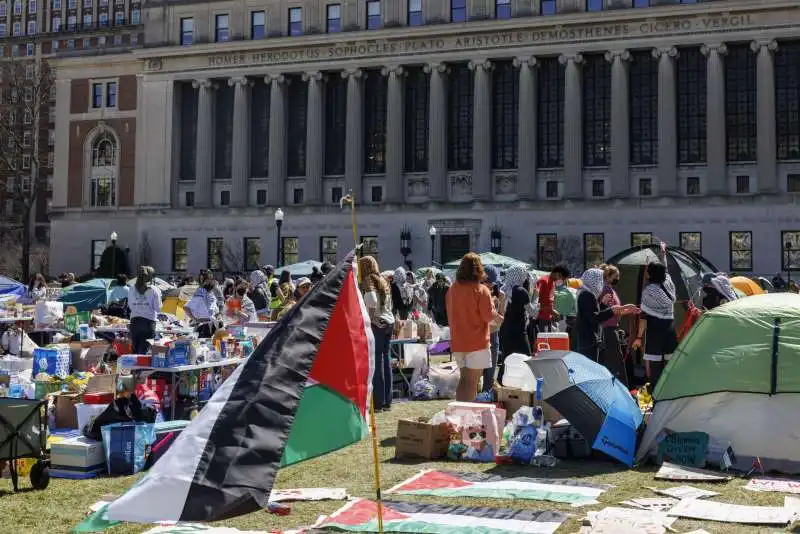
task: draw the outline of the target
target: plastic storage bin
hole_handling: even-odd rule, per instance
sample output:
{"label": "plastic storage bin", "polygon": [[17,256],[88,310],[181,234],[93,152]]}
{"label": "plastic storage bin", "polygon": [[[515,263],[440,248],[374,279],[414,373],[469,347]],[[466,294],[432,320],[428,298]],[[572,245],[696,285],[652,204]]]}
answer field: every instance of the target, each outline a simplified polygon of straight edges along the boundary
{"label": "plastic storage bin", "polygon": [[506,357],[504,364],[505,369],[502,382],[503,387],[515,388],[531,392],[536,391],[536,378],[528,364],[532,357],[518,353],[514,353]]}

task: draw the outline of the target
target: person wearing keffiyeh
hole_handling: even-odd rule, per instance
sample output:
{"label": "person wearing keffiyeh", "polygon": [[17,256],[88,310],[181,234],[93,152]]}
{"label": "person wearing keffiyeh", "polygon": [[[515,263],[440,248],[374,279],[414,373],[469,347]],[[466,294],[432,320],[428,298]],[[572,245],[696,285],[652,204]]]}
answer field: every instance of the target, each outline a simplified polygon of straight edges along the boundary
{"label": "person wearing keffiyeh", "polygon": [[676,300],[676,288],[668,273],[664,263],[652,263],[646,266],[645,275],[646,285],[642,293],[640,308],[642,312],[639,324],[638,333],[631,346],[635,350],[644,347],[645,370],[649,382],[655,386],[666,363],[677,346],[677,336],[674,326],[674,307]]}
{"label": "person wearing keffiyeh", "polygon": [[391,295],[393,307],[393,313],[402,320],[407,320],[412,307],[413,293],[411,288],[407,286],[406,279],[406,270],[401,266],[395,269],[391,285]]}

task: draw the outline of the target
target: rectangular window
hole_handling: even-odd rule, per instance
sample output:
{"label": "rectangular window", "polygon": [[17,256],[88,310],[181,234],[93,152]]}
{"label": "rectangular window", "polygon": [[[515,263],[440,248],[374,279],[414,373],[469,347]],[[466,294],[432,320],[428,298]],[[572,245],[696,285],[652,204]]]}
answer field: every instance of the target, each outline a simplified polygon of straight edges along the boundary
{"label": "rectangular window", "polygon": [[367,5],[367,30],[375,30],[380,28],[382,24],[381,15],[381,7],[380,0],[368,0]]}
{"label": "rectangular window", "polygon": [[181,18],[180,21],[181,45],[186,46],[193,44],[193,18],[188,17],[186,18]]}
{"label": "rectangular window", "polygon": [[13,10],[15,15],[20,15],[22,12],[22,4],[21,0],[15,0],[13,6]]}
{"label": "rectangular window", "polygon": [[87,49],[91,47],[91,42],[90,38],[83,38],[82,43],[82,47],[83,49]]}
{"label": "rectangular window", "polygon": [[68,9],[74,10],[75,8],[76,10],[77,2],[76,0],[68,0]]}
{"label": "rectangular window", "polygon": [[6,35],[7,30],[6,25],[5,23],[0,23],[0,37],[5,37]]}
{"label": "rectangular window", "polygon": [[684,249],[692,252],[698,255],[702,255],[702,236],[701,232],[680,232],[679,235],[680,247]]}
{"label": "rectangular window", "polygon": [[116,107],[117,103],[117,82],[108,82],[106,85],[106,107],[112,108]]}
{"label": "rectangular window", "polygon": [[743,175],[739,175],[741,176],[736,176],[736,194],[746,194],[750,193],[750,183],[749,176]]}
{"label": "rectangular window", "polygon": [[131,10],[131,24],[135,25],[139,25],[141,21],[141,14],[140,9],[135,9]]}
{"label": "rectangular window", "polygon": [[37,13],[37,4],[36,0],[28,0],[28,13],[33,14]]}
{"label": "rectangular window", "polygon": [[752,232],[748,231],[732,231],[730,234],[730,272],[752,271]]}
{"label": "rectangular window", "polygon": [[99,23],[101,27],[106,27],[109,25],[109,21],[108,14],[106,13],[100,13],[99,18]]}
{"label": "rectangular window", "polygon": [[103,83],[93,83],[92,86],[92,108],[99,109],[103,107]]}
{"label": "rectangular window", "polygon": [[52,4],[53,10],[60,10],[61,8],[61,0],[53,0]]}
{"label": "rectangular window", "polygon": [[647,197],[652,196],[653,192],[652,191],[652,178],[640,178],[638,183],[639,197]]}
{"label": "rectangular window", "polygon": [[293,204],[298,205],[302,205],[304,202],[304,189],[302,188],[294,188],[293,191]]}
{"label": "rectangular window", "polygon": [[640,247],[649,246],[653,242],[652,233],[648,232],[632,232],[631,235],[631,247]]}
{"label": "rectangular window", "polygon": [[339,204],[342,198],[343,194],[343,188],[338,186],[331,188],[331,204]]}
{"label": "rectangular window", "polygon": [[89,29],[92,27],[92,23],[93,19],[91,14],[85,14],[83,17],[83,28],[85,29]]}
{"label": "rectangular window", "polygon": [[13,27],[13,36],[17,36],[21,35],[22,27],[21,23],[19,22],[14,22]]}
{"label": "rectangular window", "polygon": [[782,260],[782,269],[788,271],[793,271],[800,270],[800,231],[781,231],[781,238]]}
{"label": "rectangular window", "polygon": [[23,137],[23,141],[22,143],[23,147],[29,147],[31,146],[32,134],[29,132],[24,132]]}
{"label": "rectangular window", "polygon": [[267,204],[267,191],[264,189],[260,189],[256,191],[256,204],[259,206],[263,206]]}
{"label": "rectangular window", "polygon": [[215,42],[223,42],[228,41],[229,33],[229,18],[227,14],[222,14],[220,15],[216,15],[215,20]]}
{"label": "rectangular window", "polygon": [[362,253],[365,257],[366,255],[373,256],[378,262],[379,260],[378,236],[363,236],[361,239],[362,249]]}
{"label": "rectangular window", "polygon": [[193,207],[195,203],[195,195],[194,191],[187,191],[185,194],[185,206],[188,207]]}
{"label": "rectangular window", "polygon": [[77,17],[74,15],[69,15],[68,18],[68,31],[73,31],[76,29],[77,21]]}
{"label": "rectangular window", "polygon": [[122,45],[122,35],[118,34],[115,34],[113,38],[113,45],[118,46]]}
{"label": "rectangular window", "polygon": [[27,35],[35,35],[36,33],[36,22],[34,21],[29,21],[27,24]]}
{"label": "rectangular window", "polygon": [[68,39],[67,42],[67,48],[70,49],[74,49],[75,47],[75,40],[73,39]]}
{"label": "rectangular window", "polygon": [[337,261],[338,237],[324,236],[320,238],[320,252],[319,261],[324,262],[329,262],[335,265]]}
{"label": "rectangular window", "polygon": [[550,272],[556,265],[557,261],[557,255],[558,241],[557,234],[553,233],[542,233],[537,235],[537,252],[536,256],[538,269]]}
{"label": "rectangular window", "polygon": [[593,12],[602,11],[604,7],[604,0],[586,0],[586,11]]}
{"label": "rectangular window", "polygon": [[341,31],[341,4],[330,4],[327,6],[326,25],[326,33],[337,33]]}
{"label": "rectangular window", "polygon": [[177,272],[184,272],[188,270],[188,238],[172,238],[172,271]]}
{"label": "rectangular window", "polygon": [[221,271],[223,268],[223,256],[224,242],[223,238],[207,238],[207,269],[214,271]]}
{"label": "rectangular window", "polygon": [[374,203],[379,203],[383,201],[383,187],[379,185],[377,186],[371,186],[371,201]]}
{"label": "rectangular window", "polygon": [[495,18],[500,19],[510,19],[512,14],[511,9],[510,0],[496,0],[495,5]]}
{"label": "rectangular window", "polygon": [[584,255],[584,265],[586,269],[602,264],[604,261],[604,233],[586,233],[583,235]]}
{"label": "rectangular window", "polygon": [[30,169],[31,165],[31,156],[28,154],[24,154],[22,157],[22,169],[25,170]]}
{"label": "rectangular window", "polygon": [[686,188],[686,192],[687,196],[695,196],[700,195],[700,177],[687,177]]}
{"label": "rectangular window", "polygon": [[558,181],[552,180],[548,180],[545,185],[545,197],[549,199],[555,199],[559,197],[559,192]]}
{"label": "rectangular window", "polygon": [[61,18],[58,16],[52,18],[52,31],[55,32],[59,32],[61,28]]}
{"label": "rectangular window", "polygon": [[450,12],[451,16],[451,22],[466,22],[467,18],[467,13],[466,0],[451,0],[451,8]]}
{"label": "rectangular window", "polygon": [[106,243],[105,240],[91,240],[91,270],[96,271],[100,266],[100,261],[103,253],[106,247]]}
{"label": "rectangular window", "polygon": [[633,0],[633,7],[636,8],[645,8],[650,7],[650,0]]}
{"label": "rectangular window", "polygon": [[33,43],[27,43],[26,46],[26,56],[30,57],[34,56],[35,52],[35,48]]}
{"label": "rectangular window", "polygon": [[422,0],[408,0],[408,13],[407,26],[419,26],[423,25],[423,21]]}
{"label": "rectangular window", "polygon": [[256,237],[246,237],[243,244],[244,256],[244,270],[248,272],[254,271],[260,269],[260,262],[261,252],[260,239]]}
{"label": "rectangular window", "polygon": [[251,13],[251,39],[262,39],[266,36],[265,27],[266,19],[264,11],[255,11]]}
{"label": "rectangular window", "polygon": [[281,240],[281,253],[282,251],[281,265],[291,265],[299,262],[299,243],[297,237],[283,237]]}
{"label": "rectangular window", "polygon": [[800,174],[787,174],[787,193],[800,193]]}
{"label": "rectangular window", "polygon": [[592,196],[598,198],[596,197],[601,197],[605,196],[605,180],[592,180]]}
{"label": "rectangular window", "polygon": [[288,34],[291,36],[299,36],[303,34],[302,8],[298,7],[294,7],[289,9],[289,21]]}
{"label": "rectangular window", "polygon": [[557,0],[540,0],[540,15],[555,15],[557,12]]}
{"label": "rectangular window", "polygon": [[7,17],[7,4],[4,0],[3,2],[0,2],[0,17]]}
{"label": "rectangular window", "polygon": [[119,26],[120,25],[124,25],[125,21],[125,16],[124,12],[120,11],[116,11],[118,12],[115,12],[115,25]]}
{"label": "rectangular window", "polygon": [[220,192],[220,205],[224,207],[230,205],[230,191],[226,190],[224,190]]}

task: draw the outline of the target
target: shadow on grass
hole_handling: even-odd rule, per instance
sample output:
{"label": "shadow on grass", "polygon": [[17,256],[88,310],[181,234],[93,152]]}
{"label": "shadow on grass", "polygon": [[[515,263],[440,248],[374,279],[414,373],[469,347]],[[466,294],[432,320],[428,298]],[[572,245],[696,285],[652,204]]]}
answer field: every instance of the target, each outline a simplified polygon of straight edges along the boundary
{"label": "shadow on grass", "polygon": [[386,448],[395,447],[396,443],[396,436],[386,438],[380,441],[380,446],[384,448]]}
{"label": "shadow on grass", "polygon": [[21,494],[34,492],[41,491],[31,487],[20,487],[16,492],[12,489],[0,489],[0,498],[7,496],[12,496],[16,494]]}

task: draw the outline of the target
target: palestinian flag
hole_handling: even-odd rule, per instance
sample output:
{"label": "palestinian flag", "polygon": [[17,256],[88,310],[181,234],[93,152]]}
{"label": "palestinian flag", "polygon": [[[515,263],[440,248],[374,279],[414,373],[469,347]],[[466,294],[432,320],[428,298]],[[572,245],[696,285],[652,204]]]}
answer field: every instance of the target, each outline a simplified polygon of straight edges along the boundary
{"label": "palestinian flag", "polygon": [[597,503],[597,499],[608,487],[565,479],[541,479],[522,477],[506,477],[482,473],[461,473],[446,471],[426,470],[390,489],[386,494],[417,495],[459,498],[464,497],[507,499],[541,500],[562,503],[567,503],[577,506]]}
{"label": "palestinian flag", "polygon": [[341,449],[360,440],[368,434],[367,415],[371,392],[373,340],[367,314],[359,291],[352,252],[284,316],[247,360],[228,378],[194,420],[183,431],[169,450],[138,483],[108,507],[108,518],[115,520],[142,522],[177,521],[216,521],[266,508],[278,468]]}
{"label": "palestinian flag", "polygon": [[[385,532],[440,534],[510,534],[515,533],[538,534],[553,534],[567,518],[566,514],[555,511],[542,511],[522,510],[482,507],[472,507],[392,501],[383,501],[383,524]],[[356,499],[328,517],[323,519],[316,524],[316,528],[338,531],[359,532],[378,532],[377,517],[377,506],[372,500]]]}

